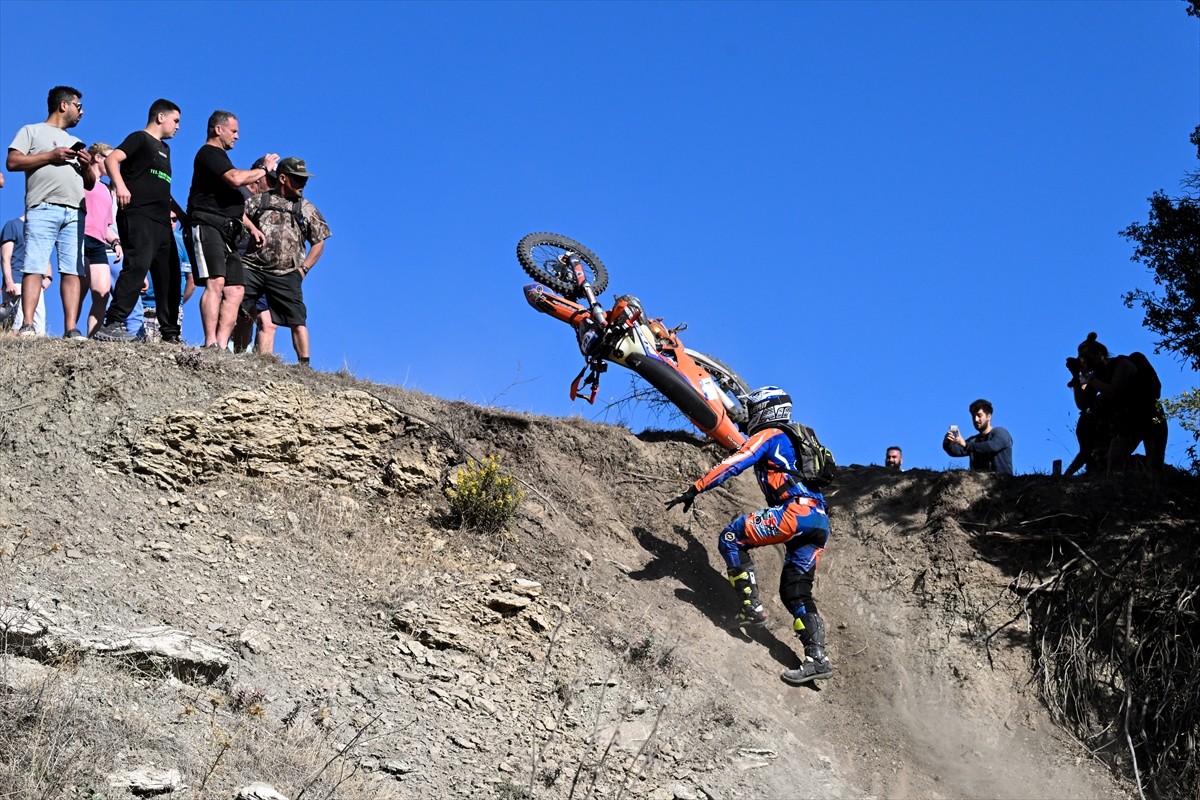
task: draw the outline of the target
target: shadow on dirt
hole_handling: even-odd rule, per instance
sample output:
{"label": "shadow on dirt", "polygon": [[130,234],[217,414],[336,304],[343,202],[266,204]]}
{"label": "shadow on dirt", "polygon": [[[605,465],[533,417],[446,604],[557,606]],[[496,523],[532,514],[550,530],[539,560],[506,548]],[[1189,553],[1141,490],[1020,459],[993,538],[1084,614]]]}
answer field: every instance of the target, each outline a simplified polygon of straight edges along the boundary
{"label": "shadow on dirt", "polygon": [[732,624],[734,598],[727,579],[711,566],[705,545],[686,529],[678,526],[673,529],[685,542],[684,546],[659,538],[644,527],[633,527],[633,534],[640,545],[655,558],[641,569],[628,573],[631,579],[639,581],[657,581],[669,576],[685,585],[675,589],[674,594],[678,600],[691,604],[703,613],[715,627],[725,631],[730,637],[748,641],[753,640],[767,647],[772,658],[789,669],[799,666],[799,658],[794,650],[768,629],[757,629],[748,634]]}

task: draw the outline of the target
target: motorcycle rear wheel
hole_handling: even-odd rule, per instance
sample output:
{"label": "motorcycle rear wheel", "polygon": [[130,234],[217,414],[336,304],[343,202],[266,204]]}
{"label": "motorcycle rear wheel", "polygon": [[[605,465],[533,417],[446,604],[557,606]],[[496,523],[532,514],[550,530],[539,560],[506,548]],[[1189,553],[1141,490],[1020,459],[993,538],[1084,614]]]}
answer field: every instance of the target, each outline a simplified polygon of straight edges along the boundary
{"label": "motorcycle rear wheel", "polygon": [[713,376],[720,388],[735,401],[733,407],[727,407],[727,414],[744,434],[748,423],[748,413],[743,399],[751,392],[748,386],[740,376],[717,358],[691,349],[685,349],[688,355]]}
{"label": "motorcycle rear wheel", "polygon": [[524,270],[530,277],[570,300],[580,299],[583,295],[576,284],[573,273],[557,259],[566,252],[571,252],[578,256],[585,266],[585,272],[590,272],[588,279],[594,294],[599,296],[608,286],[608,271],[598,257],[589,249],[573,239],[553,233],[539,232],[525,235],[517,245],[517,257]]}

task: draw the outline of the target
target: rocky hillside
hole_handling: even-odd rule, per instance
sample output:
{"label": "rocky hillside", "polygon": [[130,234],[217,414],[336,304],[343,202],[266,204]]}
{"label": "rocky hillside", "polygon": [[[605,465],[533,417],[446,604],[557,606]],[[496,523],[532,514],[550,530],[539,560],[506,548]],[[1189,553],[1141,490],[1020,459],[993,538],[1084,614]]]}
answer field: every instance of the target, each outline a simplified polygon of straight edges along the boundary
{"label": "rocky hillside", "polygon": [[[1062,487],[1045,476],[1006,482],[971,474],[848,469],[830,498],[834,533],[817,586],[837,675],[817,687],[793,689],[778,678],[798,661],[786,614],[773,592],[780,554],[766,549],[757,556],[773,623],[752,639],[730,628],[731,593],[713,543],[725,519],[760,502],[749,476],[699,499],[692,514],[664,513],[662,502],[721,457],[687,434],[633,434],[627,429],[471,406],[261,359],[188,349],[0,338],[0,628],[5,644],[0,699],[0,798],[404,798],[413,797],[590,798],[1123,798],[1137,791],[1053,720],[1032,679],[1031,616],[1021,617],[1020,581],[1055,571],[1053,547],[1000,546],[1026,521],[1053,514]],[[451,522],[444,490],[467,460],[491,455],[521,482],[525,497],[507,534],[484,535]]]}

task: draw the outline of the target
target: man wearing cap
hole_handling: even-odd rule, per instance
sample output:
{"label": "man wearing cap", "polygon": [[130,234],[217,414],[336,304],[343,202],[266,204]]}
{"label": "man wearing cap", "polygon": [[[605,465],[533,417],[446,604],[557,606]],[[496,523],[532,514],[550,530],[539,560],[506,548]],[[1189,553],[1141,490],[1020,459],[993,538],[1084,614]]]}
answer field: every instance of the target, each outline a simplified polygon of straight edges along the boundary
{"label": "man wearing cap", "polygon": [[[260,297],[265,295],[271,315],[276,324],[291,327],[293,344],[300,365],[308,365],[310,357],[306,307],[303,300],[302,282],[323,254],[325,240],[331,236],[329,227],[317,208],[303,196],[304,188],[310,176],[302,159],[291,157],[280,160],[276,171],[277,188],[256,195],[246,203],[246,217],[261,232],[264,240],[253,245],[246,255],[244,275],[245,291],[241,306],[242,314],[250,315]],[[256,353],[263,349],[256,343]]]}
{"label": "man wearing cap", "polygon": [[206,347],[226,348],[234,326],[243,292],[242,260],[237,248],[238,239],[246,226],[257,241],[261,235],[245,218],[245,202],[241,188],[259,180],[278,163],[278,155],[267,154],[261,169],[239,170],[234,167],[227,154],[239,137],[239,122],[232,112],[217,110],[210,115],[207,128],[208,138],[195,157],[187,211],[193,247],[192,260],[196,283],[205,287],[199,303]]}

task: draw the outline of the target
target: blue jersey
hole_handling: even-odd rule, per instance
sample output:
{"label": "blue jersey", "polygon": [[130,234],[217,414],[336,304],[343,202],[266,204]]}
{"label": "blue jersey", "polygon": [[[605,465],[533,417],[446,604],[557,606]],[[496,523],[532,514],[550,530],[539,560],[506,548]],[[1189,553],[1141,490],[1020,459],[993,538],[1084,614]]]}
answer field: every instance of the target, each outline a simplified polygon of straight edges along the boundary
{"label": "blue jersey", "polygon": [[736,451],[695,482],[694,486],[698,493],[716,487],[752,466],[760,488],[770,506],[777,506],[799,498],[812,498],[820,502],[820,508],[824,510],[824,498],[820,493],[809,490],[799,479],[790,474],[797,470],[797,456],[790,436],[779,428],[769,427],[756,432]]}

